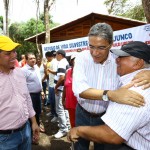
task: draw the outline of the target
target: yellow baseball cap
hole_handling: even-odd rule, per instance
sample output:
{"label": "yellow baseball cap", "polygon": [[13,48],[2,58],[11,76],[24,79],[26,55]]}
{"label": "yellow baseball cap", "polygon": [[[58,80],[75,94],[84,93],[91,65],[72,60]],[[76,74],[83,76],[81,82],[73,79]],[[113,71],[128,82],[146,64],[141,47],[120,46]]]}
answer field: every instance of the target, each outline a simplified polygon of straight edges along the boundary
{"label": "yellow baseball cap", "polygon": [[7,51],[11,51],[17,47],[17,46],[21,45],[21,44],[13,42],[9,37],[2,35],[0,35],[0,50]]}

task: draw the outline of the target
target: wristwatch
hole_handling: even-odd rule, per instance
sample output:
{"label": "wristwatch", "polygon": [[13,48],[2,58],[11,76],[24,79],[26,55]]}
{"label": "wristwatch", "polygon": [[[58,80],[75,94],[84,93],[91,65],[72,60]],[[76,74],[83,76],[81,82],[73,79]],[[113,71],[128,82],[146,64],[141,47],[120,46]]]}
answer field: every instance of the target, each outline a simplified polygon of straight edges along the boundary
{"label": "wristwatch", "polygon": [[104,90],[102,97],[102,100],[105,101],[109,101],[109,99],[107,93],[109,90]]}

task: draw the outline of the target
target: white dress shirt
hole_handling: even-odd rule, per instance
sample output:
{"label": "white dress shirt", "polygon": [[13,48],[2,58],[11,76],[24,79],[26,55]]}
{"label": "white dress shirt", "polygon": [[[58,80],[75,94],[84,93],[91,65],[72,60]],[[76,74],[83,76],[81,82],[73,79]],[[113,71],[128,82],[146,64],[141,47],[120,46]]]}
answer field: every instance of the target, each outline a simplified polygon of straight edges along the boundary
{"label": "white dress shirt", "polygon": [[89,112],[94,113],[100,113],[105,112],[108,105],[108,102],[105,102],[101,100],[92,100],[84,99],[79,97],[79,94],[86,90],[90,88],[94,88],[104,90],[113,90],[118,89],[121,85],[119,79],[120,81],[120,77],[117,74],[116,68],[117,68],[116,63],[115,61],[116,57],[114,54],[110,53],[107,59],[103,64],[97,63],[94,62],[89,50],[87,50],[78,54],[78,55],[75,60],[75,64],[73,74],[73,91],[75,95],[77,98],[79,104],[85,109]]}

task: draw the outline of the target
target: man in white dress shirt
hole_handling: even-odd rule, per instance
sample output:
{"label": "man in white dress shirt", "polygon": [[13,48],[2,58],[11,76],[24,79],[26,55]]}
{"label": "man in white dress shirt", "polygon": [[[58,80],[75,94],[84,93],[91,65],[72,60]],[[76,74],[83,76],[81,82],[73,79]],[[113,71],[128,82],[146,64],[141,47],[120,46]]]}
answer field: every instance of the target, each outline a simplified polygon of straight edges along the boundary
{"label": "man in white dress shirt", "polygon": [[[132,86],[129,90],[136,91],[144,97],[146,104],[139,108],[128,105],[116,103],[110,101],[109,105],[106,112],[102,117],[102,119],[105,123],[105,125],[97,126],[81,126],[74,128],[71,130],[68,138],[73,141],[76,141],[80,137],[97,142],[103,143],[118,144],[125,142],[119,150],[130,150],[134,149],[139,150],[146,150],[150,149],[150,129],[149,131],[150,123],[150,114],[149,116],[150,108],[150,88],[144,90],[140,87],[136,87]],[[117,72],[121,77],[122,86],[129,84],[136,74],[142,70],[147,70],[150,66],[150,48],[147,44],[138,41],[134,41],[122,46],[120,50],[110,50],[115,54],[119,56],[116,60],[117,66]]]}

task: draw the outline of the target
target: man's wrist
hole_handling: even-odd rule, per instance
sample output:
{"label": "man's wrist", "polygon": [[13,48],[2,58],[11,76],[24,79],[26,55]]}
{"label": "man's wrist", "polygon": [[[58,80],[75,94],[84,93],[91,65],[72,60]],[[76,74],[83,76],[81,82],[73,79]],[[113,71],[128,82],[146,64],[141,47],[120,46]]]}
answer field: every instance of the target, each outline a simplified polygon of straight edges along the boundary
{"label": "man's wrist", "polygon": [[109,100],[113,101],[112,100],[112,95],[113,91],[109,90],[107,93]]}
{"label": "man's wrist", "polygon": [[44,91],[41,91],[41,94],[44,95]]}

